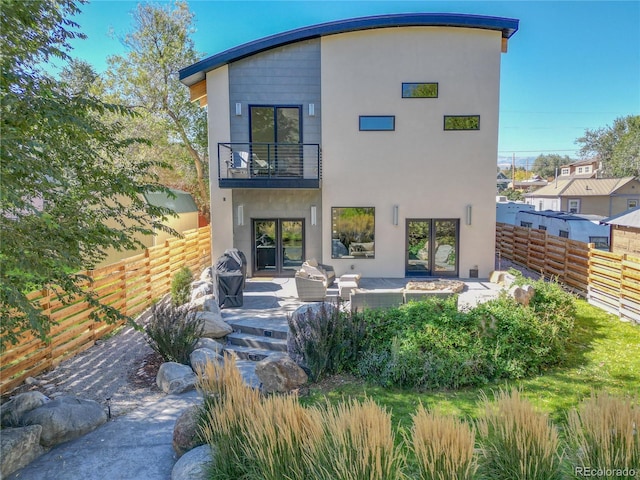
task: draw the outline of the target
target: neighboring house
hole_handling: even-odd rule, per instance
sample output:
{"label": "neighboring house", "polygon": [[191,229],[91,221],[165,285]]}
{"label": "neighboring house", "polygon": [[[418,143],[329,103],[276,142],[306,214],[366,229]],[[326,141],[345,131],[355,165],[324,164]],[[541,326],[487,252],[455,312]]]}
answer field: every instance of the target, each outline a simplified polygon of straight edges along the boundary
{"label": "neighboring house", "polygon": [[548,211],[520,211],[516,214],[515,225],[523,227],[545,230],[550,235],[561,237],[588,243],[594,243],[596,248],[609,250],[609,228],[599,223],[605,217],[594,215],[580,215],[563,212],[552,211]]}
{"label": "neighboring house", "polygon": [[250,275],[291,276],[307,257],[333,266],[338,275],[353,271],[367,276],[396,277],[423,275],[467,277],[474,268],[485,278],[494,267],[495,223],[495,174],[497,151],[500,57],[518,26],[518,20],[458,14],[398,14],[336,21],[278,34],[214,55],[179,71],[181,82],[190,87],[191,99],[208,106],[213,259],[233,246],[248,254]]}
{"label": "neighboring house", "polygon": [[587,179],[578,178],[557,180],[534,192],[525,194],[525,202],[534,205],[537,210],[550,210],[599,215],[606,217],[620,213],[640,205],[640,181],[633,177],[602,179],[593,178]]}
{"label": "neighboring house", "polygon": [[600,167],[599,168],[600,162],[597,160],[592,159],[588,160],[585,160],[574,162],[570,164],[559,166],[558,179],[583,178],[596,178]]}
{"label": "neighboring house", "polygon": [[[163,223],[174,230],[179,233],[198,228],[198,208],[193,198],[189,193],[171,188],[172,196],[162,193],[147,193],[143,195],[146,202],[151,205],[169,208],[175,212],[177,216],[169,216]],[[135,236],[146,248],[162,244],[169,238],[172,238],[170,234],[161,230],[156,230],[153,235],[145,235],[139,234]],[[128,250],[118,251],[114,249],[109,250],[107,258],[100,263],[97,267],[105,266],[135,255],[143,251],[143,247],[136,250]]]}
{"label": "neighboring house", "polygon": [[508,188],[508,186],[511,181],[511,179],[506,176],[503,172],[499,172],[498,171],[496,180],[497,188],[498,192],[500,192],[507,188]]}
{"label": "neighboring house", "polygon": [[633,256],[640,257],[640,206],[636,208],[606,219],[601,222],[610,226],[610,239],[611,237],[610,251],[623,254],[628,254]]}
{"label": "neighboring house", "polygon": [[534,175],[532,178],[524,180],[519,181],[517,180],[509,183],[508,187],[512,189],[521,191],[530,192],[534,191],[548,185],[548,180],[544,179],[537,175]]}

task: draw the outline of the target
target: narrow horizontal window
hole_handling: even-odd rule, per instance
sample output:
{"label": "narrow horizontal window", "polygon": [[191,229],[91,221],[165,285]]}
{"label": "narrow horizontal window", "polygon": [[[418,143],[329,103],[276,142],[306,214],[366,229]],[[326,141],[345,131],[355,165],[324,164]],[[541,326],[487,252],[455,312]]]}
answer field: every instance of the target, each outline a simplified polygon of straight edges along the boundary
{"label": "narrow horizontal window", "polygon": [[444,118],[444,130],[479,130],[480,120],[480,115],[453,115],[449,116],[445,115]]}
{"label": "narrow horizontal window", "polygon": [[359,116],[359,127],[360,131],[391,131],[395,130],[395,116]]}
{"label": "narrow horizontal window", "polygon": [[402,83],[402,98],[438,98],[438,83]]}

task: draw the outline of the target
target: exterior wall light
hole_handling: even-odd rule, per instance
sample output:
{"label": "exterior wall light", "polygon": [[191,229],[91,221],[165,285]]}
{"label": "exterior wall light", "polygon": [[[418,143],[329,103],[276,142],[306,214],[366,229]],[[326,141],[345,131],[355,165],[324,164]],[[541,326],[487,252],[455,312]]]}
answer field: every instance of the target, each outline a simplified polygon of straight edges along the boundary
{"label": "exterior wall light", "polygon": [[241,116],[242,114],[242,104],[240,103],[236,103],[235,106],[235,115],[237,116]]}
{"label": "exterior wall light", "polygon": [[396,226],[399,224],[399,207],[398,205],[394,205],[393,208],[393,225],[397,225]]}
{"label": "exterior wall light", "polygon": [[316,205],[312,205],[310,208],[310,214],[311,224],[312,226],[316,226],[317,224],[317,209]]}
{"label": "exterior wall light", "polygon": [[237,225],[239,226],[243,226],[244,224],[244,210],[243,205],[238,205],[237,210]]}
{"label": "exterior wall light", "polygon": [[471,225],[472,223],[472,204],[471,206],[470,204],[466,206],[466,225]]}
{"label": "exterior wall light", "polygon": [[308,106],[308,115],[311,117],[315,116],[315,104],[311,103]]}

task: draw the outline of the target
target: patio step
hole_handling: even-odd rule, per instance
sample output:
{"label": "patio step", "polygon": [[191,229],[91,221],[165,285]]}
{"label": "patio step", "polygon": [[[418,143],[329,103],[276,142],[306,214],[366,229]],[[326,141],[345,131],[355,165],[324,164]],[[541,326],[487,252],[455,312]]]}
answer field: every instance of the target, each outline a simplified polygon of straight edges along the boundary
{"label": "patio step", "polygon": [[224,347],[225,352],[235,356],[238,361],[243,361],[254,364],[254,370],[256,363],[273,354],[279,353],[273,350],[255,348],[231,344],[230,344]]}
{"label": "patio step", "polygon": [[276,352],[287,352],[287,343],[286,339],[276,338],[239,332],[235,332],[227,336],[228,343],[232,345],[256,349],[268,350]]}
{"label": "patio step", "polygon": [[234,332],[247,334],[272,339],[279,339],[286,340],[289,329],[286,319],[274,318],[276,319],[262,320],[243,320],[225,319],[229,325],[233,328]]}

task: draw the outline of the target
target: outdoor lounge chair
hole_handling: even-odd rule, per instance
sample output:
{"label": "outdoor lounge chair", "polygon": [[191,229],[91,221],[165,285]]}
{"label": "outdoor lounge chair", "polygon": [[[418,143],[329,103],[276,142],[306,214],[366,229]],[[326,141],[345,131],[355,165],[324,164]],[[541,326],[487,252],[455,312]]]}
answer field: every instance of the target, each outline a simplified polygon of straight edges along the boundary
{"label": "outdoor lounge chair", "polygon": [[325,300],[327,288],[324,281],[320,279],[316,279],[296,274],[295,279],[298,298],[303,301],[321,301]]}

